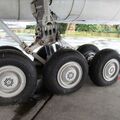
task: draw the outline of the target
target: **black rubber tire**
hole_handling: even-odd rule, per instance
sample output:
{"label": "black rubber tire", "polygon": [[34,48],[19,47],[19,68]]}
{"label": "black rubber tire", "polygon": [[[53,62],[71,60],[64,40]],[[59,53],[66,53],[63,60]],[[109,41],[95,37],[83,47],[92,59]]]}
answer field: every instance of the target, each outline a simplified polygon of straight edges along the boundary
{"label": "black rubber tire", "polygon": [[31,60],[29,58],[18,51],[14,50],[0,50],[0,67],[7,66],[5,65],[10,65],[15,66],[21,69],[24,73],[26,77],[26,85],[24,89],[19,95],[9,98],[0,97],[0,105],[6,105],[11,104],[22,103],[27,102],[28,99],[33,96],[34,93],[36,89],[37,85],[37,75],[35,66]]}
{"label": "black rubber tire", "polygon": [[115,51],[111,49],[105,49],[103,50],[102,50],[96,54],[92,61],[90,66],[89,73],[91,80],[98,86],[108,86],[114,84],[117,80],[118,76],[114,79],[111,81],[106,81],[103,76],[103,69],[105,65],[109,60],[114,59],[115,59],[119,62],[120,62],[120,58],[118,53]]}
{"label": "black rubber tire", "polygon": [[[67,94],[72,93],[76,91],[81,88],[88,75],[88,65],[86,60],[82,54],[77,51],[76,51],[69,49],[62,49],[60,50],[54,54],[51,58],[46,64],[44,67],[43,76],[43,81],[45,85],[45,86],[51,93],[60,94]],[[83,71],[83,75],[81,81],[74,87],[69,89],[65,88],[60,85],[59,84],[57,80],[57,75],[60,68],[65,64],[69,62],[74,62],[72,61],[76,62],[81,65]]]}
{"label": "black rubber tire", "polygon": [[[99,52],[99,49],[94,45],[90,44],[86,44],[84,45],[83,45],[79,47],[78,48],[77,50],[84,55],[88,62],[90,62],[92,59],[89,60],[89,53],[93,52],[93,53],[97,54],[95,53]],[[94,57],[94,56],[93,55],[93,57]]]}
{"label": "black rubber tire", "polygon": [[7,49],[14,50],[18,51],[22,53],[23,52],[19,49],[15,47],[11,46],[0,46],[0,50],[6,50]]}

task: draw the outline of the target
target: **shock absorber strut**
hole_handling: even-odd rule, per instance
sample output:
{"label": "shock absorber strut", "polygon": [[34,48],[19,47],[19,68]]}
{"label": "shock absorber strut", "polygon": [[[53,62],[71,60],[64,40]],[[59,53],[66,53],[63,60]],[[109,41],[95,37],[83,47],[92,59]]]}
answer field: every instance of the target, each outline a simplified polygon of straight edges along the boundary
{"label": "shock absorber strut", "polygon": [[51,11],[50,12],[49,6],[51,2],[52,1],[46,0],[33,0],[32,4],[31,2],[33,15],[34,16],[37,22],[36,31],[36,39],[34,43],[31,45],[35,44],[44,45],[46,45],[56,42],[57,39],[59,34],[58,31],[58,26],[56,22],[55,23],[54,18]]}

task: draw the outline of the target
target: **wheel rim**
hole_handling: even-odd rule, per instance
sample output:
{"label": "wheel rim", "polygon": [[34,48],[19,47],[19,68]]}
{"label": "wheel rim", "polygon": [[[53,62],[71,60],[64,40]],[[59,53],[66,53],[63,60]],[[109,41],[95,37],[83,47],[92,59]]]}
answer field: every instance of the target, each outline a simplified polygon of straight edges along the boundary
{"label": "wheel rim", "polygon": [[69,89],[75,87],[81,80],[83,75],[83,71],[81,65],[76,62],[69,62],[65,64],[60,68],[59,72],[58,70],[57,80],[58,78],[58,82],[61,87]]}
{"label": "wheel rim", "polygon": [[20,68],[13,66],[4,66],[6,67],[1,67],[0,70],[0,96],[3,97],[7,98],[14,97],[18,95],[22,92],[26,85],[26,77],[24,73]]}
{"label": "wheel rim", "polygon": [[86,53],[85,54],[85,58],[89,61],[91,61],[93,59],[96,54],[94,51],[90,51]]}
{"label": "wheel rim", "polygon": [[120,66],[119,61],[115,59],[112,59],[108,61],[105,65],[103,69],[103,78],[107,81],[111,81],[115,79],[118,75],[120,68]]}

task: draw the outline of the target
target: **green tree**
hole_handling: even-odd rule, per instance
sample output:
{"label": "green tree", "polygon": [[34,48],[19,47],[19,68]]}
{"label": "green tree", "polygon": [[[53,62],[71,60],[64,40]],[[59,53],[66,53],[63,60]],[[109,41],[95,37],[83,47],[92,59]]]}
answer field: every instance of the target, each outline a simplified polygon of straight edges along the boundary
{"label": "green tree", "polygon": [[61,34],[65,34],[67,28],[67,24],[65,23],[60,23],[59,26],[59,30]]}
{"label": "green tree", "polygon": [[81,31],[91,32],[95,32],[97,29],[97,25],[87,24],[89,25],[83,24],[77,24],[76,27],[76,31],[80,32]]}
{"label": "green tree", "polygon": [[34,25],[26,25],[26,29],[35,29],[36,26]]}

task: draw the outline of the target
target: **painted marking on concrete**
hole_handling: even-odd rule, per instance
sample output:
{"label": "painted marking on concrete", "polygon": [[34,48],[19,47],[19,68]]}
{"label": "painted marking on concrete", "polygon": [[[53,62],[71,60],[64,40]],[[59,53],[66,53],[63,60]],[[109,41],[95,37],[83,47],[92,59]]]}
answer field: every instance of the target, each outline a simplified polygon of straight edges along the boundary
{"label": "painted marking on concrete", "polygon": [[120,80],[120,74],[118,77],[118,80]]}

